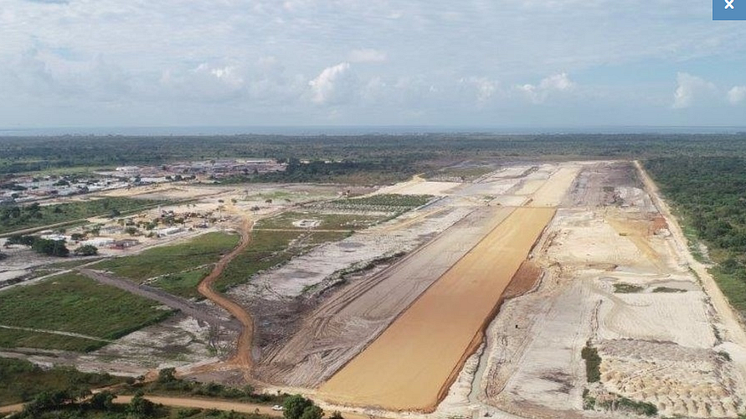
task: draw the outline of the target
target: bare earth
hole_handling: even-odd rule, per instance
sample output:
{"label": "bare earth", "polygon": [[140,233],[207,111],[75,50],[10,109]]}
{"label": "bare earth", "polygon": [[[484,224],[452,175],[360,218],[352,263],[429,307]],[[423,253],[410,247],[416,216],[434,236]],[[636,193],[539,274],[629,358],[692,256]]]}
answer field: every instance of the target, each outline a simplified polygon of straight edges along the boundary
{"label": "bare earth", "polygon": [[446,386],[450,384],[455,368],[459,368],[470,347],[478,346],[485,321],[497,307],[502,293],[526,257],[537,238],[554,214],[554,209],[536,209],[520,208],[515,211],[430,288],[370,346],[320,388],[321,393],[342,404],[368,405],[394,410],[433,410]]}

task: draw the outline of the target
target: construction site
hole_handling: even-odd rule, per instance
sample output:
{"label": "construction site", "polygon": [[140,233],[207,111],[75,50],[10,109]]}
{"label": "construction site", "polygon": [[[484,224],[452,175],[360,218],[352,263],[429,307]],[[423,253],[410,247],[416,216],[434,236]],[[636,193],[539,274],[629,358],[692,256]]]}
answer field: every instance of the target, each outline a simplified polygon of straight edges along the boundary
{"label": "construction site", "polygon": [[[237,244],[212,262],[188,268],[204,270],[195,291],[202,297],[189,299],[151,288],[153,277],[134,287],[121,271],[93,263],[71,269],[87,278],[155,300],[179,313],[165,321],[147,326],[84,354],[14,348],[1,350],[3,356],[22,356],[38,363],[63,363],[85,369],[140,376],[165,367],[176,367],[180,376],[235,385],[250,384],[267,392],[302,393],[329,409],[372,417],[612,418],[638,415],[706,418],[737,417],[746,413],[746,336],[742,323],[702,263],[693,257],[680,226],[639,163],[631,161],[580,161],[576,162],[503,164],[476,179],[446,182],[415,176],[409,181],[380,188],[343,189],[320,185],[260,185],[248,187],[147,187],[109,192],[113,196],[156,199],[189,197],[191,203],[165,206],[129,217],[142,224],[165,212],[199,214],[194,226],[162,237],[142,238],[143,244],[120,253],[105,251],[106,258],[134,257],[149,248],[198,239],[207,232],[231,234]],[[226,283],[225,274],[267,237],[286,237],[286,243],[255,260],[266,264]]]}

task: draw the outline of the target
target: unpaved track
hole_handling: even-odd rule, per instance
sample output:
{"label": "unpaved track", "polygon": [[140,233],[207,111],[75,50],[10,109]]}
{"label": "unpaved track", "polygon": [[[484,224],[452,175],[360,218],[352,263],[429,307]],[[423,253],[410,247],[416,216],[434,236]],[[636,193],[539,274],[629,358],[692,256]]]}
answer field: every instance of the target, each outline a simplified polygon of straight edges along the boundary
{"label": "unpaved track", "polygon": [[554,208],[518,208],[493,230],[432,286],[375,341],[319,389],[321,397],[337,404],[380,407],[389,410],[409,410],[432,411],[456,377],[466,359],[481,343],[484,328],[499,307],[504,290],[555,213]]}
{"label": "unpaved track", "polygon": [[687,246],[688,242],[677,220],[673,217],[667,204],[660,198],[657,186],[645,171],[639,161],[634,161],[647,190],[659,212],[667,219],[669,228],[682,252],[686,257],[688,264],[697,274],[701,280],[704,289],[710,297],[711,301],[727,328],[727,335],[733,342],[742,346],[746,346],[746,332],[730,304],[705,266],[693,257]]}
{"label": "unpaved track", "polygon": [[239,336],[234,356],[227,362],[245,369],[248,374],[253,365],[252,352],[251,347],[253,338],[254,326],[253,319],[249,313],[241,306],[228,298],[212,289],[212,285],[220,276],[227,265],[237,256],[247,248],[250,243],[253,222],[245,217],[241,229],[241,239],[239,245],[221,259],[212,271],[198,286],[198,292],[229,312],[242,324],[243,328]]}
{"label": "unpaved track", "polygon": [[[211,409],[228,412],[233,411],[241,413],[254,413],[257,411],[263,415],[275,417],[283,417],[283,412],[272,410],[270,406],[264,405],[222,400],[156,396],[147,395],[145,398],[156,404],[172,407]],[[19,412],[23,409],[24,404],[13,404],[15,405],[0,406],[0,414]],[[134,396],[119,395],[112,401],[116,404],[129,404]],[[362,415],[349,412],[345,412],[344,417],[350,419],[370,419],[373,415]]]}
{"label": "unpaved track", "polygon": [[117,277],[100,271],[89,269],[78,269],[79,272],[85,276],[98,282],[115,287],[136,295],[156,301],[216,327],[224,327],[236,330],[240,330],[241,326],[232,321],[227,321],[223,319],[216,313],[211,313],[211,307],[201,306],[183,298],[178,297],[168,293],[160,289],[137,283],[127,279]]}

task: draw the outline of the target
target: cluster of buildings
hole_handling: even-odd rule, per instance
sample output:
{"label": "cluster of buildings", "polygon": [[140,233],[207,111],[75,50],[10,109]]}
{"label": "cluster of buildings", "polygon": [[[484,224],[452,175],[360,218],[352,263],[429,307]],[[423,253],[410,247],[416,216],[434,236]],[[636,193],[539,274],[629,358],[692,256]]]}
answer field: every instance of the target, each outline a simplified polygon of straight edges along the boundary
{"label": "cluster of buildings", "polygon": [[0,203],[7,204],[33,202],[49,198],[69,196],[122,188],[129,186],[127,181],[111,178],[84,178],[65,176],[46,176],[44,177],[23,177],[15,179],[12,183],[5,184],[0,190]]}
{"label": "cluster of buildings", "polygon": [[74,243],[81,246],[86,245],[91,245],[100,249],[105,248],[120,250],[126,249],[140,244],[140,241],[135,239],[116,239],[108,237],[98,237],[77,241],[73,240],[72,236],[57,234],[46,232],[46,234],[40,234],[41,239],[60,241],[65,241],[69,243]]}
{"label": "cluster of buildings", "polygon": [[98,171],[95,177],[63,176],[46,176],[42,177],[22,176],[0,185],[0,204],[26,203],[51,198],[68,196],[124,188],[146,184],[160,183],[190,179],[218,179],[237,176],[283,171],[287,168],[287,163],[279,163],[273,159],[221,159],[178,163],[159,166],[121,166],[109,171]]}

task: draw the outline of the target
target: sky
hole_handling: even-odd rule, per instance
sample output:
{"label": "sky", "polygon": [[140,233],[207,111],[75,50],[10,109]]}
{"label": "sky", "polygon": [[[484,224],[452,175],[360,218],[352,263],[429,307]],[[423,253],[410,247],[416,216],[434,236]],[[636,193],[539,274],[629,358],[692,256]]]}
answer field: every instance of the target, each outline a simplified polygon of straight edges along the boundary
{"label": "sky", "polygon": [[712,2],[699,0],[209,0],[0,0],[0,129],[58,127],[320,126],[479,126],[502,127],[663,126],[746,126],[746,21],[712,21]]}

